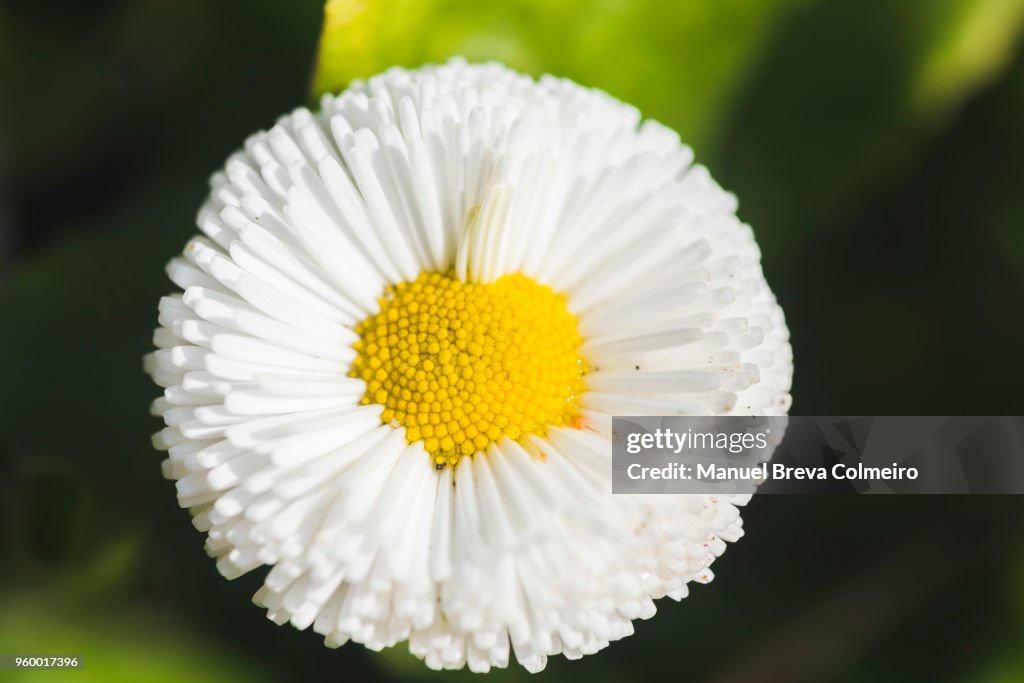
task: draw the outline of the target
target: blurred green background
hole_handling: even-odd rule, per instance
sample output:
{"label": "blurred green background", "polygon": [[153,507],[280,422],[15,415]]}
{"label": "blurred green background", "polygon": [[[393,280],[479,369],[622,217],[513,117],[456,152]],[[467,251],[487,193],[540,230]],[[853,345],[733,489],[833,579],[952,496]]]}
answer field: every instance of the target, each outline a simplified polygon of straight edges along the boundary
{"label": "blurred green background", "polygon": [[[1023,0],[739,0],[660,2],[653,0],[378,0],[338,3],[331,10],[324,66],[314,71],[323,8],[317,0],[1,1],[0,13],[0,653],[70,653],[85,656],[87,670],[57,674],[0,672],[0,679],[258,681],[293,679],[429,681],[473,676],[432,673],[398,649],[377,655],[354,645],[330,652],[316,635],[273,625],[248,600],[261,580],[256,574],[230,583],[218,577],[148,442],[158,423],[145,412],[156,391],[141,371],[161,295],[171,290],[162,266],[187,240],[209,176],[246,135],[310,99],[310,88],[333,88],[396,63],[413,65],[454,55],[499,59],[530,73],[554,72],[606,90],[678,130],[720,182],[740,197],[740,215],[758,232],[766,273],[788,315],[796,359],[794,414],[1022,414],[1020,354],[1024,333],[1024,53],[1020,50]],[[715,567],[717,578],[680,604],[668,602],[630,638],[578,663],[554,658],[539,680],[621,681],[664,676],[687,681],[1024,681],[1024,500],[1007,497],[839,498],[766,496],[755,499],[745,515],[748,533]],[[526,679],[514,669],[491,675],[496,680]]]}

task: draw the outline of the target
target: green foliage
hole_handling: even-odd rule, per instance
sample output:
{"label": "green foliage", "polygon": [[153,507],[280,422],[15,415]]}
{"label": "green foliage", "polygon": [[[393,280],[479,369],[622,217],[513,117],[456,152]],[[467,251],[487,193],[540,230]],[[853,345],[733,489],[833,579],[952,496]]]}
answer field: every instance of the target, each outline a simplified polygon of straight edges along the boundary
{"label": "green foliage", "polygon": [[204,641],[182,624],[168,622],[164,616],[151,613],[141,614],[122,611],[106,612],[98,619],[96,613],[76,612],[48,598],[24,595],[0,601],[0,640],[6,653],[79,657],[84,667],[75,671],[23,670],[11,675],[24,682],[51,681],[59,677],[71,678],[81,683],[133,683],[143,680],[155,683],[189,681],[200,683],[254,682],[268,679],[236,653],[225,652],[213,642]]}
{"label": "green foliage", "polygon": [[473,0],[332,0],[328,2],[314,86],[315,93],[340,90],[352,79],[365,77],[394,65],[412,66],[460,55],[472,60],[497,60],[530,74],[552,73],[603,89],[678,129],[691,144],[700,144],[712,136],[727,105],[776,30],[807,0],[728,0],[720,2],[663,2],[656,0],[621,2],[606,0],[502,0],[498,2],[477,2]]}
{"label": "green foliage", "polygon": [[884,187],[911,166],[924,146],[974,92],[1001,72],[1010,57],[1024,19],[1024,3],[995,0],[918,0],[911,2],[868,1],[855,3],[817,3],[799,16],[780,34],[776,49],[761,63],[759,76],[742,95],[708,162],[758,220],[754,227],[767,237],[766,249],[769,254],[794,247],[836,221],[835,216]]}
{"label": "green foliage", "polygon": [[[841,47],[852,65],[882,47],[878,59],[903,70],[903,88],[890,94],[893,106],[912,116],[933,117],[955,105],[1004,64],[1024,19],[1024,4],[1013,0],[955,0],[849,3],[844,7],[813,0],[730,0],[723,2],[685,2],[585,0],[504,0],[482,4],[473,0],[328,0],[314,81],[314,94],[340,90],[353,79],[366,77],[395,65],[412,66],[460,55],[472,60],[497,60],[532,74],[555,73],[603,89],[677,129],[698,151],[715,143],[737,95],[756,80],[757,62],[782,40],[806,57],[808,40],[826,49],[835,32],[801,32],[792,43],[786,33],[790,23],[806,15],[825,14],[828,29],[840,28]],[[852,82],[841,72],[814,85],[844,89]],[[869,71],[860,76],[869,88],[885,72]],[[869,122],[871,134],[901,122]],[[804,98],[828,99],[829,92],[805,91]],[[828,59],[818,62],[826,71],[836,64]],[[898,41],[894,52],[886,49],[889,40]],[[850,143],[864,142],[859,134]]]}

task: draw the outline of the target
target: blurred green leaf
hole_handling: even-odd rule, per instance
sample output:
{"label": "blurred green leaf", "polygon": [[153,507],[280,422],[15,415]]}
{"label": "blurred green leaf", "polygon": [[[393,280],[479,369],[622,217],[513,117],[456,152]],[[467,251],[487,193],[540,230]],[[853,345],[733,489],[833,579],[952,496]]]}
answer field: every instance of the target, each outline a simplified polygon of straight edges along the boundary
{"label": "blurred green leaf", "polygon": [[44,670],[23,670],[16,673],[18,682],[49,681],[61,675],[80,683],[132,683],[143,680],[155,683],[189,681],[195,683],[267,680],[265,674],[237,654],[227,652],[158,614],[104,613],[102,619],[70,610],[50,600],[29,595],[0,601],[0,640],[6,654],[78,656],[83,660],[84,668],[71,672],[56,673]]}
{"label": "blurred green leaf", "polygon": [[718,2],[683,2],[591,0],[506,0],[484,3],[467,0],[328,0],[313,94],[340,90],[353,79],[367,77],[394,65],[413,66],[461,55],[471,60],[497,60],[530,74],[552,73],[600,88],[639,107],[644,114],[674,126],[689,144],[700,146],[714,134],[718,120],[774,32],[804,0],[725,0]]}
{"label": "blurred green leaf", "polygon": [[937,35],[932,46],[925,53],[915,87],[911,95],[911,104],[924,116],[944,110],[956,104],[980,85],[989,81],[1009,60],[1024,23],[1024,3],[1019,0],[972,0],[953,4],[950,16]]}
{"label": "blurred green leaf", "polygon": [[[822,51],[813,58],[824,71],[837,66],[828,56],[836,31],[787,33],[794,13],[812,0],[732,0],[712,3],[617,2],[610,0],[503,0],[486,4],[462,0],[327,0],[313,94],[342,90],[352,79],[370,76],[394,65],[413,66],[461,55],[473,60],[497,60],[534,75],[549,72],[600,88],[639,107],[644,114],[673,126],[698,151],[718,141],[737,94],[759,79],[754,69],[767,50],[780,46],[797,49],[805,60],[819,41]],[[1024,4],[1016,0],[940,0],[880,4],[861,13],[860,4],[817,2],[816,15],[843,18],[838,34],[845,58],[866,67],[851,83],[840,67],[826,89],[806,88],[798,101],[808,104],[830,95],[829,88],[857,90],[856,79],[883,83],[890,75],[872,68],[873,53],[883,46],[881,57],[907,63],[906,84],[892,95],[895,104],[912,116],[932,117],[957,104],[1005,63],[1024,20]],[[849,139],[860,145],[891,129],[888,124]],[[859,44],[843,43],[843,38],[864,33]],[[883,47],[892,39],[896,55]]]}
{"label": "blurred green leaf", "polygon": [[708,161],[717,178],[740,198],[741,214],[757,231],[768,262],[841,224],[842,220],[906,172],[926,144],[977,89],[997,74],[1014,52],[1024,16],[1024,2],[995,0],[867,0],[857,3],[829,2],[815,4],[795,18],[778,36],[778,42],[744,92]]}

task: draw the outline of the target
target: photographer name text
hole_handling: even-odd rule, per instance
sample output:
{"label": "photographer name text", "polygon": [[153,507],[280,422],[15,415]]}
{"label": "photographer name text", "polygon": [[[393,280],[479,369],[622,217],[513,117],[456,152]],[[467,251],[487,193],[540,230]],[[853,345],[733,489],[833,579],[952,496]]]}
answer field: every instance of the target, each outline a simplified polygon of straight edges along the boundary
{"label": "photographer name text", "polygon": [[633,463],[628,466],[626,473],[629,479],[637,480],[718,481],[747,481],[760,482],[772,480],[896,481],[917,479],[919,475],[918,468],[901,466],[896,463],[883,467],[868,466],[861,463],[850,466],[839,463],[829,467],[806,467],[775,463],[769,463],[747,466],[726,466],[714,463],[700,464],[674,463],[656,467],[646,466],[640,463]]}

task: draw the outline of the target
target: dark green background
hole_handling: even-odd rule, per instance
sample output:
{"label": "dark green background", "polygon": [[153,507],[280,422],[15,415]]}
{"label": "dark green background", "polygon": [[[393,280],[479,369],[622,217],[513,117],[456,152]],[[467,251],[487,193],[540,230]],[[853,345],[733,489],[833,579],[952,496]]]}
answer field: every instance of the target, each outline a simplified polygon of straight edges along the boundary
{"label": "dark green background", "polygon": [[[433,674],[398,650],[376,655],[354,645],[329,652],[315,635],[272,625],[248,599],[260,582],[255,574],[230,583],[217,575],[148,442],[159,423],[145,412],[156,391],[141,371],[161,295],[171,290],[162,266],[188,240],[208,176],[248,134],[308,99],[322,9],[318,2],[169,0],[85,2],[0,1],[0,652],[80,654],[88,667],[61,680],[281,680],[299,675],[330,680],[471,678],[469,674]],[[384,28],[370,26],[371,46],[337,68],[350,75],[462,53],[474,58],[496,57],[530,72],[553,71],[604,88],[679,130],[719,181],[740,197],[740,216],[758,232],[766,274],[787,314],[795,352],[794,410],[798,414],[1021,414],[1024,263],[1024,61],[1017,40],[1022,12],[1018,0],[766,0],[662,3],[575,0],[480,3],[454,1],[388,2]],[[660,675],[686,681],[1024,681],[1024,500],[997,497],[841,498],[775,496],[754,499],[745,516],[748,533],[715,567],[717,578],[680,604],[663,601],[655,619],[637,624],[637,635],[577,663],[555,658],[538,680],[629,680]],[[975,36],[966,49],[946,51],[963,31]],[[1,673],[31,681],[57,676]],[[517,668],[491,678],[526,678]]]}

